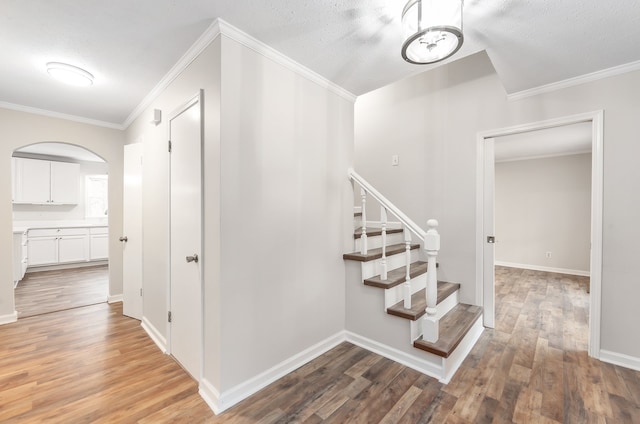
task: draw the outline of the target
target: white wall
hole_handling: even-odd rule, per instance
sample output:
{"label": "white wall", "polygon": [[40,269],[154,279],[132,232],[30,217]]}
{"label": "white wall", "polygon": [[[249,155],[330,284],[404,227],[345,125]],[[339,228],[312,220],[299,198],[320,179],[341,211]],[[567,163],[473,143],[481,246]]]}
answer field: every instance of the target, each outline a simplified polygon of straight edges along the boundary
{"label": "white wall", "polygon": [[152,108],[162,109],[163,117],[203,87],[205,101],[204,133],[205,249],[203,256],[205,288],[204,379],[221,394],[344,329],[344,267],[342,256],[349,233],[342,225],[351,219],[352,206],[346,170],[352,162],[353,142],[353,103],[306,79],[223,35],[214,40],[126,131],[128,144],[142,139],[144,143],[143,177],[144,285],[144,316],[165,337],[168,281],[168,155],[166,149],[166,119],[157,127],[148,123]]}
{"label": "white wall", "polygon": [[[205,159],[204,176],[204,250],[201,255],[204,276],[205,318],[205,356],[204,376],[218,388],[220,371],[219,358],[220,323],[219,314],[220,233],[219,202],[220,168],[219,164],[220,42],[219,38],[211,43],[152,103],[126,130],[127,143],[143,142],[142,212],[143,216],[143,317],[165,340],[169,331],[167,324],[169,273],[169,154],[167,149],[168,119],[172,112],[203,89],[204,93],[204,155]],[[157,126],[150,123],[153,109],[161,109],[163,121]]]}
{"label": "white wall", "polygon": [[331,336],[345,329],[345,270],[342,256],[351,228],[343,228],[344,218],[352,219],[353,201],[346,202],[350,186],[346,172],[352,162],[353,146],[353,103],[228,38],[222,37],[222,83],[221,216],[222,348],[222,389],[226,390]]}
{"label": "white wall", "polygon": [[[108,174],[108,163],[76,161],[80,165],[78,183],[78,204],[74,205],[55,205],[57,206],[45,205],[13,204],[13,217],[14,221],[34,221],[39,220],[43,221],[58,220],[85,220],[86,201],[85,182],[87,175],[96,175],[100,174],[104,175]],[[56,160],[56,157],[48,156],[46,160]],[[28,157],[37,158],[32,155]],[[64,162],[71,162],[65,159]],[[97,219],[91,219],[92,222]]]}
{"label": "white wall", "polygon": [[[356,103],[355,138],[355,168],[417,221],[424,224],[429,217],[437,218],[441,223],[442,249],[439,259],[441,278],[462,283],[461,300],[473,304],[477,297],[475,236],[476,180],[476,137],[478,132],[604,109],[604,198],[601,348],[640,359],[640,338],[627,337],[629,322],[640,322],[640,309],[637,305],[640,294],[640,285],[635,283],[640,272],[640,245],[636,242],[640,237],[640,198],[632,194],[640,191],[640,168],[636,163],[640,153],[640,104],[637,100],[640,72],[633,72],[547,93],[511,101],[507,99],[503,88],[486,53],[481,52],[385,87],[360,97]],[[390,167],[390,155],[400,153],[400,167]]]}
{"label": "white wall", "polygon": [[[546,158],[495,163],[495,235],[497,240],[495,248],[495,261],[552,269],[588,273],[590,269],[591,167],[591,154],[581,154]],[[551,258],[546,258],[546,252],[551,252]]]}
{"label": "white wall", "polygon": [[[3,251],[10,251],[12,240],[12,220],[11,185],[11,157],[15,149],[39,142],[45,141],[65,142],[83,147],[95,153],[108,162],[110,173],[109,195],[110,215],[109,222],[110,230],[109,250],[110,254],[109,275],[109,295],[117,295],[122,293],[122,267],[121,248],[118,238],[122,230],[122,155],[124,136],[123,131],[37,115],[0,108],[0,126],[3,138],[0,144],[0,181],[7,182],[0,185],[0,243],[4,246]],[[11,255],[0,255],[0,318],[14,313]]]}

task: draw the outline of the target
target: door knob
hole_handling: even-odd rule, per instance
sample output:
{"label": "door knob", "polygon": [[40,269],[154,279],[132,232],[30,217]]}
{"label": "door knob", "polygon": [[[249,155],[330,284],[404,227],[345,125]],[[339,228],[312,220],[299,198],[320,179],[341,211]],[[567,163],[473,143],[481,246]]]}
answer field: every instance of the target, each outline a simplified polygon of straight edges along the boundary
{"label": "door knob", "polygon": [[487,243],[494,244],[495,242],[495,236],[487,236]]}
{"label": "door knob", "polygon": [[199,263],[198,262],[198,256],[199,255],[195,254],[192,256],[186,256],[186,262],[190,263],[191,262]]}
{"label": "door knob", "polygon": [[119,237],[119,241],[122,242],[126,242],[128,241],[128,237],[126,236],[122,236],[124,237]]}

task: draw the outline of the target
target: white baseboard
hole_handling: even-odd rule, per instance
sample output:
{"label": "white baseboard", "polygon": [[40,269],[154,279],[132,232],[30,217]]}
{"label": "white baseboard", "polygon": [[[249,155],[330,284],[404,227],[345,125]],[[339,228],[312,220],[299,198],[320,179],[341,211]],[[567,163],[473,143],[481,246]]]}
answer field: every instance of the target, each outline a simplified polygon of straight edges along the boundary
{"label": "white baseboard", "polygon": [[107,299],[108,304],[122,302],[123,300],[123,294],[118,294],[116,295],[109,295]]}
{"label": "white baseboard", "polygon": [[26,269],[26,273],[30,273],[46,271],[58,270],[62,270],[75,268],[94,267],[108,265],[108,260],[95,260],[97,261],[80,262],[61,264],[56,265],[40,266],[30,266]]}
{"label": "white baseboard", "polygon": [[2,325],[12,323],[17,321],[17,311],[15,311],[11,314],[9,314],[0,316],[0,325]]}
{"label": "white baseboard", "polygon": [[203,377],[200,387],[199,393],[215,414],[218,414],[222,412],[255,393],[270,384],[335,347],[346,340],[344,331],[342,331],[283,361],[271,368],[248,380],[232,388],[221,393],[210,383]]}
{"label": "white baseboard", "polygon": [[216,415],[220,414],[220,413],[224,411],[220,409],[219,402],[220,396],[219,392],[206,378],[202,378],[200,382],[199,389],[199,394],[205,402]]}
{"label": "white baseboard", "polygon": [[548,267],[535,265],[524,264],[507,262],[499,261],[495,261],[495,265],[513,268],[517,268],[554,273],[573,275],[590,277],[590,271],[576,270],[561,268]]}
{"label": "white baseboard", "polygon": [[618,353],[605,350],[600,350],[600,357],[599,359],[605,362],[631,369],[633,370],[640,371],[640,358]]}
{"label": "white baseboard", "polygon": [[433,357],[435,361],[439,361],[440,365],[427,361],[415,355],[411,355],[407,353],[351,332],[347,331],[345,340],[362,348],[378,354],[422,373],[440,380],[444,378],[444,368],[442,365],[442,358],[436,355],[420,350],[415,351],[422,356],[428,356]]}
{"label": "white baseboard", "polygon": [[166,338],[152,325],[146,317],[143,317],[141,321],[141,325],[144,330],[155,343],[163,353],[167,352]]}

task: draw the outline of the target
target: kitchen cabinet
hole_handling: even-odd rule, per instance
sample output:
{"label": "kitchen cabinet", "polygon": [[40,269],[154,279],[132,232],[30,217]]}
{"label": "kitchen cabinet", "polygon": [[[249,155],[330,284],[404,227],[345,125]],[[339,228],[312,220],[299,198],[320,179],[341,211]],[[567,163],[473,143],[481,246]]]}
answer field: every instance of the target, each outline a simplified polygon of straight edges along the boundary
{"label": "kitchen cabinet", "polygon": [[108,259],[108,227],[95,227],[90,229],[90,260],[101,260]]}
{"label": "kitchen cabinet", "polygon": [[79,164],[22,158],[12,158],[12,163],[14,167],[14,190],[13,202],[28,204],[78,204],[78,196]]}
{"label": "kitchen cabinet", "polygon": [[39,266],[78,262],[84,262],[89,260],[88,237],[88,228],[65,228],[63,229],[39,229],[29,230],[27,243],[28,249],[28,266]]}

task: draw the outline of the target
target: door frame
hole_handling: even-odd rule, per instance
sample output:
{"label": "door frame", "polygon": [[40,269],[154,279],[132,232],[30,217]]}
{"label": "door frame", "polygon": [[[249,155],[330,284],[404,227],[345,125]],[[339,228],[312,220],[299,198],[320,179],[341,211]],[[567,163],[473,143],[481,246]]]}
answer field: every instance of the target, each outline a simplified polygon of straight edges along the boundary
{"label": "door frame", "polygon": [[589,328],[589,356],[596,358],[600,358],[602,259],[603,197],[603,150],[604,128],[604,110],[598,110],[584,113],[508,127],[500,128],[478,132],[476,139],[477,148],[476,179],[476,303],[484,307],[484,325],[490,328],[494,327],[495,310],[494,281],[484,281],[484,229],[485,201],[484,196],[485,174],[485,152],[484,143],[486,139],[569,125],[579,123],[590,122],[592,130],[591,213],[590,295]]}
{"label": "door frame", "polygon": [[[167,286],[166,290],[167,296],[166,310],[167,314],[171,311],[171,253],[172,251],[171,244],[171,158],[169,148],[169,143],[171,139],[171,121],[184,112],[196,103],[199,103],[200,117],[200,148],[201,182],[200,187],[201,205],[200,216],[201,224],[200,247],[200,268],[201,270],[199,283],[200,287],[200,338],[199,355],[200,359],[199,374],[197,377],[198,382],[202,381],[204,373],[204,274],[205,270],[204,231],[204,103],[204,90],[200,89],[196,94],[192,96],[186,101],[174,109],[169,115],[167,121],[167,149],[168,159],[167,163],[168,171],[168,201],[167,205],[168,211],[167,235],[169,242],[167,256]],[[166,354],[172,354],[172,326],[167,318],[167,339]]]}

